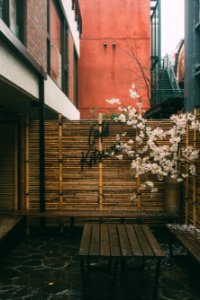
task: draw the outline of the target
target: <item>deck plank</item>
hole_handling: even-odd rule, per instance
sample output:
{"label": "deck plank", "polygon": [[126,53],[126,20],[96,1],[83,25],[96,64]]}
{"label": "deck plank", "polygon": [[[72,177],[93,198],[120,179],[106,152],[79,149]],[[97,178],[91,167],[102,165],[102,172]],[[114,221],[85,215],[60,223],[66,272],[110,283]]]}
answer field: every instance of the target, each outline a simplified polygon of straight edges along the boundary
{"label": "deck plank", "polygon": [[149,226],[150,225],[144,224],[143,223],[142,227],[148,241],[151,246],[152,249],[154,254],[156,257],[160,257],[160,258],[165,256],[164,253],[160,247]]}
{"label": "deck plank", "polygon": [[103,256],[110,256],[111,253],[110,248],[109,234],[108,229],[108,225],[106,224],[101,224],[101,225],[100,229],[101,228],[100,232],[101,238],[100,237],[101,242],[100,249],[100,255]]}
{"label": "deck plank", "polygon": [[90,250],[90,256],[99,256],[100,254],[100,225],[98,224],[93,224],[92,229],[91,241]]}
{"label": "deck plank", "polygon": [[80,246],[79,253],[80,256],[85,256],[89,255],[90,245],[91,235],[92,229],[92,225],[90,224],[85,224],[83,232]]}
{"label": "deck plank", "polygon": [[117,226],[119,237],[119,238],[121,249],[122,256],[130,256],[130,257],[132,256],[131,245],[130,245],[127,233],[125,226],[125,225],[121,225],[123,224]]}
{"label": "deck plank", "polygon": [[133,256],[137,256],[142,257],[143,255],[143,253],[139,243],[138,240],[137,236],[132,225],[130,224],[126,224],[125,226],[128,234],[129,240],[131,247]]}
{"label": "deck plank", "polygon": [[114,257],[120,257],[121,255],[119,240],[118,238],[117,227],[115,224],[110,224],[109,226],[109,230],[110,246],[111,256]]}
{"label": "deck plank", "polygon": [[145,257],[150,257],[154,256],[154,254],[152,250],[150,244],[149,246],[149,242],[145,235],[145,234],[140,224],[134,224],[133,226],[137,236],[142,250]]}

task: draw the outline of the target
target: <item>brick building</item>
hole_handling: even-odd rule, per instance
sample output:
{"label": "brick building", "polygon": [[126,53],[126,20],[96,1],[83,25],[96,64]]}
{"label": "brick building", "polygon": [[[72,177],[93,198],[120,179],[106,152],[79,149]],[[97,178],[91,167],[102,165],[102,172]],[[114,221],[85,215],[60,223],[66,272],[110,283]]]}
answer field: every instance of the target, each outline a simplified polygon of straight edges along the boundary
{"label": "brick building", "polygon": [[198,0],[188,1],[190,0],[185,0],[185,59],[184,64],[185,62],[184,75],[184,107],[186,111],[192,111],[196,108],[200,108],[200,1]]}
{"label": "brick building", "polygon": [[97,0],[93,1],[89,0],[79,0],[83,21],[83,32],[81,40],[81,56],[79,62],[79,93],[79,107],[82,118],[96,118],[99,111],[108,113],[110,109],[109,105],[105,100],[115,97],[123,100],[125,105],[134,104],[129,95],[130,86],[134,82],[143,101],[143,107],[147,110],[149,107],[149,100],[150,92],[149,88],[150,70],[150,0]]}
{"label": "brick building", "polygon": [[79,119],[79,112],[77,108],[77,63],[79,55],[79,41],[81,33],[81,18],[78,0],[0,0],[0,122],[0,137],[2,145],[0,151],[0,209],[15,209],[19,207],[19,198],[23,196],[24,182],[24,137],[26,133],[26,125],[29,119],[38,120],[40,140],[40,186],[41,197],[43,196],[44,186],[44,157],[45,153],[44,148],[45,128],[44,121],[48,119],[57,119],[59,113],[70,120]]}

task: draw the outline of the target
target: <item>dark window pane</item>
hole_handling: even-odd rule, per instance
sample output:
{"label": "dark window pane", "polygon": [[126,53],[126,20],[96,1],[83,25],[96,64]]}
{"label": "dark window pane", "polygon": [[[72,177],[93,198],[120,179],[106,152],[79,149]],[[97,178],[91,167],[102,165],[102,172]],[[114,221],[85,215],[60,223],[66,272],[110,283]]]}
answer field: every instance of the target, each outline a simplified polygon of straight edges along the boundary
{"label": "dark window pane", "polygon": [[22,40],[23,40],[23,0],[0,0],[0,17],[7,25],[10,29],[16,36]]}
{"label": "dark window pane", "polygon": [[20,27],[18,21],[18,16],[17,12],[19,8],[17,6],[17,1],[15,0],[10,0],[10,28],[13,33],[17,36],[19,37],[20,33]]}
{"label": "dark window pane", "polygon": [[0,17],[9,27],[9,0],[0,0]]}

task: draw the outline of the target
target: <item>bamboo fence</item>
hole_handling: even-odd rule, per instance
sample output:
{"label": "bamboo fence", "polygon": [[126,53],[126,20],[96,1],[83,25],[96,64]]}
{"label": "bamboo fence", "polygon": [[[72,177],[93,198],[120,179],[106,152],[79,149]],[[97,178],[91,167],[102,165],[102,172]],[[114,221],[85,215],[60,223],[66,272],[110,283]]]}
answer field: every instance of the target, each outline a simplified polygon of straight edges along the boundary
{"label": "bamboo fence", "polygon": [[[142,177],[137,179],[131,174],[129,158],[119,160],[111,156],[107,157],[91,167],[85,164],[81,170],[81,163],[82,153],[86,154],[89,147],[89,138],[91,127],[96,128],[101,134],[102,128],[102,119],[98,121],[91,120],[75,121],[68,121],[60,115],[58,121],[46,121],[45,126],[45,175],[46,180],[45,184],[46,206],[46,210],[93,210],[134,211],[157,212],[164,213],[164,186],[163,182],[158,181],[157,177],[151,176],[149,179],[153,180],[155,185],[159,190],[152,198],[148,191],[142,192],[138,201],[132,201],[131,198],[133,191],[137,191],[139,184],[143,181]],[[39,210],[39,130],[38,121],[31,121],[26,123],[26,204],[27,209]],[[200,227],[200,187],[198,183],[200,179],[200,160],[197,163],[197,176],[193,177],[189,176],[184,182],[182,192],[182,215],[185,223],[189,224],[193,224]],[[96,150],[102,151],[112,146],[116,139],[117,132],[127,132],[123,140],[134,139],[136,133],[129,127],[124,127],[120,124],[110,123],[109,134],[98,138],[93,146]],[[187,132],[182,141],[182,145],[193,145],[195,148],[200,149],[200,136],[196,131],[188,128]],[[171,126],[171,122],[167,120],[157,121],[149,120],[148,125],[155,127],[159,126],[164,129],[169,129]],[[183,171],[188,171],[188,165],[180,165]],[[167,139],[159,143],[167,144]]]}

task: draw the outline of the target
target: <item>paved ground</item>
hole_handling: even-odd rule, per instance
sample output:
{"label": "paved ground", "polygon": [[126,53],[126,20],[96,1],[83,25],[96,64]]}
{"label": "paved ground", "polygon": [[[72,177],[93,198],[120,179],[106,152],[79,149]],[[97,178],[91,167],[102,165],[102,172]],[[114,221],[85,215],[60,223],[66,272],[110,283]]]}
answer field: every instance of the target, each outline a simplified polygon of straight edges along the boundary
{"label": "paved ground", "polygon": [[[76,230],[72,238],[66,233],[60,236],[58,232],[47,233],[43,235],[35,233],[28,237],[23,238],[19,243],[13,246],[4,256],[1,262],[0,273],[0,300],[18,299],[53,300],[65,299],[68,300],[82,300],[81,282],[79,262],[77,255],[81,236],[81,230]],[[175,254],[182,254],[169,259],[168,252],[167,235],[163,232],[157,230],[156,234],[167,255],[162,265],[160,280],[160,286],[157,300],[200,300],[200,294],[199,279],[200,277],[200,268],[189,259],[177,244]],[[122,291],[120,276],[118,279],[118,284],[116,288],[116,300],[151,300],[153,276],[155,267],[154,263],[147,261],[145,271],[143,274],[135,269],[128,273],[126,295]],[[90,277],[88,300],[110,300],[110,293],[109,276],[105,271],[99,270],[93,270]],[[132,262],[136,266],[136,263]]]}

